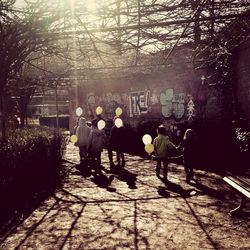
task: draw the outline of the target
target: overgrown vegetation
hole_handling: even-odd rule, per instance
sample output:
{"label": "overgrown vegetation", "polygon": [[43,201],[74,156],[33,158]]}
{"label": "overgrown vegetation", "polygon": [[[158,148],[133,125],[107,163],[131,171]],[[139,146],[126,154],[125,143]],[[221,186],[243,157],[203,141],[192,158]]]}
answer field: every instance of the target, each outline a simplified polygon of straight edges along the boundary
{"label": "overgrown vegetation", "polygon": [[37,199],[53,190],[59,182],[62,167],[61,160],[61,138],[50,129],[45,127],[35,127],[33,128],[8,130],[9,138],[7,142],[2,142],[0,146],[0,160],[1,164],[0,173],[0,188],[1,206],[0,223],[2,223],[9,218],[14,216],[20,209],[22,210],[31,200],[34,205]]}
{"label": "overgrown vegetation", "polygon": [[234,152],[234,162],[235,166],[238,166],[236,170],[245,172],[244,171],[248,169],[249,169],[250,155],[250,134],[247,122],[244,118],[242,118],[242,117],[238,119],[233,121],[233,125],[232,132],[233,132],[232,139],[232,144]]}

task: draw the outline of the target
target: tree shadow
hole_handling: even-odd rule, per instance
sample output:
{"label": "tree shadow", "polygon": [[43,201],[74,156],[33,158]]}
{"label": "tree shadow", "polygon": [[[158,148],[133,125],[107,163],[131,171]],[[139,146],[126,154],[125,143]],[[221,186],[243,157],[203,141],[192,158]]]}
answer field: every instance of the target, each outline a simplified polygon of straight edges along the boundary
{"label": "tree shadow", "polygon": [[137,189],[136,183],[137,177],[137,175],[133,173],[129,172],[129,171],[122,167],[116,166],[112,167],[111,166],[111,171],[110,171],[114,176],[115,177],[120,180],[126,182],[128,186],[128,188],[133,189]]}
{"label": "tree shadow", "polygon": [[[60,180],[52,184],[51,185],[47,183],[48,186],[46,187],[41,186],[40,190],[38,189],[26,187],[17,189],[19,188],[14,187],[5,194],[1,194],[1,204],[0,225],[0,237],[2,237],[11,233],[12,229],[16,227],[22,223],[27,218],[38,208],[39,208],[44,201],[54,194],[55,190],[61,186]],[[25,182],[24,185],[25,186]]]}

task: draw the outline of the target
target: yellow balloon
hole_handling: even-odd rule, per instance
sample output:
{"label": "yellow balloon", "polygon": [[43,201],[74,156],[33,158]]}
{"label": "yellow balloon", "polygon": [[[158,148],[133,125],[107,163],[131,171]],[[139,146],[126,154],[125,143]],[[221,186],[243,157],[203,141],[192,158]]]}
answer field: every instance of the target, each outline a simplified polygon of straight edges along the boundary
{"label": "yellow balloon", "polygon": [[96,109],[96,115],[101,115],[103,111],[102,107],[98,106]]}
{"label": "yellow balloon", "polygon": [[115,112],[116,116],[120,116],[122,113],[123,112],[121,108],[119,107],[117,108],[116,108]]}
{"label": "yellow balloon", "polygon": [[78,139],[76,135],[72,135],[70,138],[70,140],[72,143],[76,143]]}
{"label": "yellow balloon", "polygon": [[147,144],[147,146],[146,144],[144,148],[147,153],[150,154],[154,152],[154,145],[152,144]]}

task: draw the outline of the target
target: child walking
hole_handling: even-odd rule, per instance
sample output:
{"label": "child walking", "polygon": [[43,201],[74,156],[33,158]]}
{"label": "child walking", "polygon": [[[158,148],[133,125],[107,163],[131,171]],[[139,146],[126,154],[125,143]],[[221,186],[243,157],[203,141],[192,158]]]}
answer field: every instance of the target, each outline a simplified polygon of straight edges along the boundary
{"label": "child walking", "polygon": [[168,167],[168,161],[169,153],[171,149],[176,149],[175,145],[170,141],[168,136],[166,134],[166,128],[162,125],[160,125],[157,129],[157,133],[158,135],[154,140],[153,142],[155,155],[157,160],[156,171],[156,175],[158,178],[162,178],[160,176],[161,165],[163,162],[163,177],[164,181],[167,181]]}
{"label": "child walking", "polygon": [[178,147],[179,148],[177,149],[182,148],[183,152],[183,161],[184,167],[186,174],[186,182],[189,183],[193,178],[193,170],[195,162],[195,159],[196,155],[195,155],[197,147],[196,149],[196,147],[197,145],[194,132],[192,129],[187,129],[184,134],[183,140]]}
{"label": "child walking", "polygon": [[106,138],[105,133],[103,130],[99,130],[97,126],[98,120],[94,120],[93,122],[92,120],[92,125],[88,140],[88,144],[87,148],[88,152],[88,156],[93,160],[95,160],[99,168],[100,166],[101,168],[101,152],[102,152],[106,142]]}
{"label": "child walking", "polygon": [[115,120],[119,117],[113,117],[115,118],[113,120],[114,124],[111,129],[108,148],[108,153],[110,164],[110,168],[112,169],[115,165],[113,159],[113,151],[117,152],[116,153],[116,158],[118,166],[119,167],[124,167],[125,165],[124,147],[126,142],[126,131],[124,126],[122,124],[122,126],[118,128],[115,124]]}
{"label": "child walking", "polygon": [[77,137],[77,141],[76,145],[79,147],[80,163],[81,163],[85,160],[87,156],[87,152],[88,138],[90,133],[90,129],[87,125],[86,123],[86,119],[83,117],[81,117],[78,122],[78,124],[76,128],[75,127],[75,133]]}

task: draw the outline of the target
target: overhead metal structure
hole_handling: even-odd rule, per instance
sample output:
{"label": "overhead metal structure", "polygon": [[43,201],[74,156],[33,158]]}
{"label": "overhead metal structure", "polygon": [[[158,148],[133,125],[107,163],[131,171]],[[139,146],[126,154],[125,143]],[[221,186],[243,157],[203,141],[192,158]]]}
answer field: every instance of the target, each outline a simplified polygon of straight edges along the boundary
{"label": "overhead metal structure", "polygon": [[[213,0],[108,0],[90,0],[58,0],[53,2],[37,0],[32,1],[28,0],[24,8],[19,7],[12,10],[15,15],[24,18],[30,15],[34,17],[39,16],[40,21],[47,24],[48,29],[35,35],[51,40],[43,49],[47,67],[44,71],[53,71],[58,74],[57,69],[49,68],[47,62],[56,60],[57,64],[62,63],[67,70],[61,70],[66,74],[71,74],[71,78],[83,79],[87,73],[99,72],[105,74],[113,74],[118,71],[120,75],[146,70],[156,67],[163,67],[172,63],[169,58],[177,46],[188,44],[194,51],[201,46],[209,44],[209,41],[215,37],[222,28],[241,17],[249,17],[250,1],[230,0],[225,1]],[[31,63],[38,68],[43,68],[37,64]]]}

